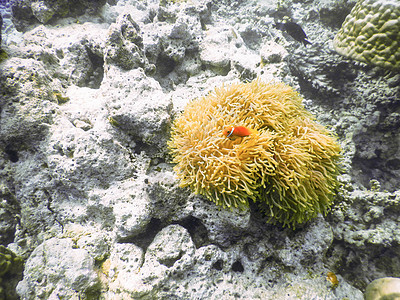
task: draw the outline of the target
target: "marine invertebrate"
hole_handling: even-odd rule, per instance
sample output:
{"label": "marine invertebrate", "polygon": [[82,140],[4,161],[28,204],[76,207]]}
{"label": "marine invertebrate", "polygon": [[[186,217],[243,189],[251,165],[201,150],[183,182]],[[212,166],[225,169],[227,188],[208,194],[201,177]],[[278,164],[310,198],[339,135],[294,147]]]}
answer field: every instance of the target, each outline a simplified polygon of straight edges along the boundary
{"label": "marine invertebrate", "polygon": [[391,0],[363,0],[357,2],[343,23],[341,28],[334,38],[333,44],[336,51],[341,55],[370,64],[390,69],[400,69],[400,2]]}
{"label": "marine invertebrate", "polygon": [[[340,148],[335,139],[323,126],[316,123],[311,114],[302,106],[302,98],[290,87],[281,83],[264,83],[258,80],[248,83],[233,84],[227,87],[218,88],[207,96],[188,103],[184,111],[175,121],[173,125],[171,139],[168,144],[172,154],[176,172],[182,187],[188,186],[197,194],[201,194],[224,208],[242,208],[248,206],[249,200],[257,202],[271,222],[279,222],[285,225],[294,226],[327,211],[332,201],[333,189],[337,183],[336,176],[338,172],[337,161],[339,157]],[[251,130],[252,134],[233,140],[228,139],[223,133],[228,124],[239,124]]]}
{"label": "marine invertebrate", "polygon": [[332,272],[328,272],[327,275],[326,279],[331,283],[331,288],[334,289],[339,285],[339,282],[337,277],[335,273]]}

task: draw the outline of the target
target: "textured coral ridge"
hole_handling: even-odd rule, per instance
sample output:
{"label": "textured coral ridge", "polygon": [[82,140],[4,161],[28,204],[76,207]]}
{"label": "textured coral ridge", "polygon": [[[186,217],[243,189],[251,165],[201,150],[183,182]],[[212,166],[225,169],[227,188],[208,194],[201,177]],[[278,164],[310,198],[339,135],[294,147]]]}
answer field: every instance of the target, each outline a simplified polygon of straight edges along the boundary
{"label": "textured coral ridge", "polygon": [[341,28],[335,37],[334,44],[335,49],[339,54],[367,63],[391,69],[400,69],[400,2],[397,0],[367,0],[358,2],[346,18]]}
{"label": "textured coral ridge", "polygon": [[[256,80],[250,83],[241,83],[219,88],[205,97],[190,102],[174,123],[171,139],[169,143],[176,165],[175,170],[181,181],[181,187],[189,186],[195,193],[204,195],[209,199],[226,208],[236,207],[241,208],[247,207],[249,199],[259,203],[272,223],[279,222],[291,227],[315,217],[319,213],[325,213],[330,206],[338,172],[337,162],[339,157],[340,148],[335,139],[323,126],[316,123],[311,114],[302,106],[302,98],[290,87],[281,83],[266,83]],[[222,131],[224,127],[231,124],[244,126],[256,130],[252,135],[232,141],[223,136]]]}

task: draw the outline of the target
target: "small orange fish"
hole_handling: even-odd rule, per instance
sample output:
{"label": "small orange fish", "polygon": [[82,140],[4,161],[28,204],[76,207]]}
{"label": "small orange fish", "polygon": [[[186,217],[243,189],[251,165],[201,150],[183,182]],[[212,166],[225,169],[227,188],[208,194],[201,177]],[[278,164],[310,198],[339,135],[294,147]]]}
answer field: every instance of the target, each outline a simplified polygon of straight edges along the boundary
{"label": "small orange fish", "polygon": [[328,272],[327,275],[326,279],[331,283],[331,288],[334,289],[339,285],[339,282],[336,275],[332,272]]}
{"label": "small orange fish", "polygon": [[234,140],[238,138],[239,137],[243,137],[251,135],[253,132],[252,130],[247,128],[243,126],[235,126],[237,127],[232,126],[228,126],[223,130],[223,134],[228,138],[231,140]]}

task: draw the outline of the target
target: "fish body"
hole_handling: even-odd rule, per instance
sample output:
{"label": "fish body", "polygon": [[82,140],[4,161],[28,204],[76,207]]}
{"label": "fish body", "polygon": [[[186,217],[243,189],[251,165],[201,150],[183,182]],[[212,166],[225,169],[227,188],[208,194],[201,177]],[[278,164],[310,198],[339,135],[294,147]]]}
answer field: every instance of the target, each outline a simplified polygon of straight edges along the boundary
{"label": "fish body", "polygon": [[302,43],[303,43],[305,47],[307,44],[311,44],[312,43],[307,40],[307,36],[301,26],[296,23],[292,22],[287,22],[283,23],[275,22],[277,23],[273,26],[276,28],[280,30],[285,31],[292,37],[296,40]]}
{"label": "fish body", "polygon": [[223,130],[223,134],[228,138],[232,140],[234,140],[240,137],[243,137],[251,135],[253,132],[253,130],[243,126],[235,126],[237,127],[232,126],[228,126]]}

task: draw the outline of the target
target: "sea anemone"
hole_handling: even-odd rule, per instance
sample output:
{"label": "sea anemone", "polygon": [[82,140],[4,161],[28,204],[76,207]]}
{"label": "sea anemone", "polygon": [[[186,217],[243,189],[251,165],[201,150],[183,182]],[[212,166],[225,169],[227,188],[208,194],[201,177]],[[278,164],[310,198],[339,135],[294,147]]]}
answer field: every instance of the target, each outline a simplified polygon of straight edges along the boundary
{"label": "sea anemone", "polygon": [[[224,208],[248,208],[249,200],[256,202],[268,217],[268,221],[273,223],[278,222],[293,227],[314,217],[319,213],[326,213],[331,204],[339,170],[337,163],[340,157],[340,148],[334,136],[323,126],[315,122],[313,116],[302,106],[302,98],[291,87],[281,83],[265,83],[259,80],[253,82],[235,84],[218,88],[207,96],[194,100],[187,104],[183,112],[174,122],[170,139],[168,143],[175,165],[174,169],[182,187],[190,187],[194,193],[203,195]],[[222,132],[227,125],[244,126],[250,129],[253,134],[233,140],[228,139]]]}

